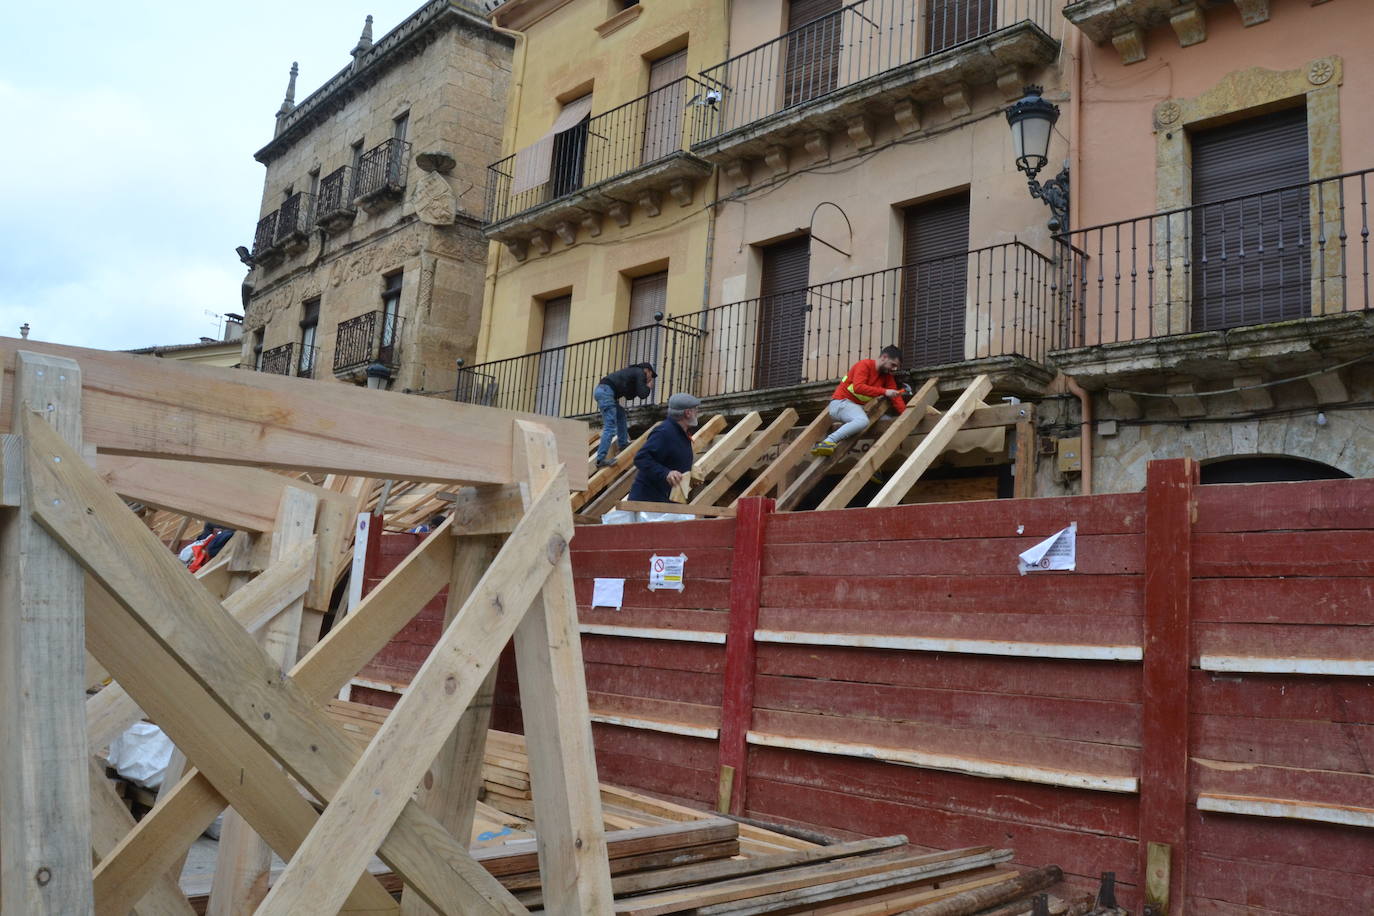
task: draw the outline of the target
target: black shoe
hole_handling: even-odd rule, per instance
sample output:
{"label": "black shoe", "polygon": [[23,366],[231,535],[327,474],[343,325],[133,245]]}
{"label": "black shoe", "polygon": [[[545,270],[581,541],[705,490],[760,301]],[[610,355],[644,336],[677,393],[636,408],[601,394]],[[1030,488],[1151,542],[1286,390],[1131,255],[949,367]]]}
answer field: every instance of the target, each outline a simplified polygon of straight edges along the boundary
{"label": "black shoe", "polygon": [[597,459],[596,464],[596,468],[607,468],[615,466],[615,461],[610,459],[606,459]]}

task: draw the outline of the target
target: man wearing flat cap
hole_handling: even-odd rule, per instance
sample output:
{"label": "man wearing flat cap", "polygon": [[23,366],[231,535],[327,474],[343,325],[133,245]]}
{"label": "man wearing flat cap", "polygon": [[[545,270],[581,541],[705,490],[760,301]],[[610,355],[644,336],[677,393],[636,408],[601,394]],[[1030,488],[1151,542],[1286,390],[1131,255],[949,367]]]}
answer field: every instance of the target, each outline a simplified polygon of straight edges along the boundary
{"label": "man wearing flat cap", "polygon": [[671,503],[671,491],[691,469],[694,457],[691,432],[697,425],[700,400],[690,394],[676,393],[668,399],[667,418],[655,427],[634,458],[637,474],[628,499],[633,501]]}

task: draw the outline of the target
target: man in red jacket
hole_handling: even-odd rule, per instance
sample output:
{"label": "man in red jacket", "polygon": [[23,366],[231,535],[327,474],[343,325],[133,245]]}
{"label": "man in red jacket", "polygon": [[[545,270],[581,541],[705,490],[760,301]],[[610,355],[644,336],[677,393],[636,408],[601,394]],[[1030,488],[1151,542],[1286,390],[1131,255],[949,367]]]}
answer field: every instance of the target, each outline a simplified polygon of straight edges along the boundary
{"label": "man in red jacket", "polygon": [[904,386],[899,386],[893,375],[901,367],[902,353],[896,346],[883,347],[877,359],[864,359],[854,364],[836,389],[829,404],[830,417],[842,425],[812,449],[811,454],[818,457],[831,455],[839,443],[865,430],[869,424],[865,406],[878,396],[888,398],[899,415],[905,408],[904,394],[908,392]]}

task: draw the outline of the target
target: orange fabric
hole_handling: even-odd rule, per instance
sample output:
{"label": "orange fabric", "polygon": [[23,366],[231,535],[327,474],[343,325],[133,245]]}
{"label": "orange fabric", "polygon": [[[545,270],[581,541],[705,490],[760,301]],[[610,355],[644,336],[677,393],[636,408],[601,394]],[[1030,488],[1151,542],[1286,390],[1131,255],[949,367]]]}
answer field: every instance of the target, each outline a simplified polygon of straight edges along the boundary
{"label": "orange fabric", "polygon": [[[875,397],[882,397],[888,389],[902,390],[901,386],[890,373],[879,373],[874,359],[864,359],[854,364],[832,394],[832,400],[839,399],[848,400],[861,404],[867,404]],[[898,396],[891,399],[894,410],[899,414],[903,412],[906,406],[904,398]]]}

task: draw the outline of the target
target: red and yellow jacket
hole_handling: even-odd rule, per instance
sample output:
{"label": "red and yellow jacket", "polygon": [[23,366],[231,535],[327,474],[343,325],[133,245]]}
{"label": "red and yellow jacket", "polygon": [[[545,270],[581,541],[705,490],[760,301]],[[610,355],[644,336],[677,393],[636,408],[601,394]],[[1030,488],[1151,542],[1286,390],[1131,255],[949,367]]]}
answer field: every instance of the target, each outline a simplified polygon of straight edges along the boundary
{"label": "red and yellow jacket", "polygon": [[[876,397],[882,397],[888,389],[903,390],[901,386],[890,373],[879,373],[874,359],[864,359],[854,364],[833,393],[832,400],[843,399],[866,405]],[[904,411],[906,406],[904,399],[899,396],[892,399],[893,408],[899,414]]]}

